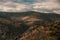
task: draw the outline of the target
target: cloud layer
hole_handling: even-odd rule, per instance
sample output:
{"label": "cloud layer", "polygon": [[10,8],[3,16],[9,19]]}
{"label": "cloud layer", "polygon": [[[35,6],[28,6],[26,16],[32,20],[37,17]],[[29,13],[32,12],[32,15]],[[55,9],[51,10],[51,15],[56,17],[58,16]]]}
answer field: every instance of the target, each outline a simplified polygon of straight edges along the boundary
{"label": "cloud layer", "polygon": [[[50,10],[55,11],[56,9],[60,9],[59,5],[60,7],[60,5],[57,0],[46,0],[46,1],[34,3],[33,6],[34,10],[39,11],[40,11],[40,9]],[[40,0],[38,0],[38,1],[39,1]]]}
{"label": "cloud layer", "polygon": [[[3,11],[10,12],[8,11],[12,12],[16,12],[29,11],[29,10],[32,11],[30,10],[36,11],[38,11],[41,12],[39,11],[43,12],[53,12],[60,13],[60,12],[59,12],[55,11],[58,10],[59,11],[60,7],[60,1],[58,0],[0,0],[0,11]],[[53,11],[51,11],[51,10],[52,10]]]}
{"label": "cloud layer", "polygon": [[25,4],[19,3],[10,2],[6,2],[4,3],[0,3],[0,10],[3,11],[8,11],[12,12],[10,11],[15,12],[20,12],[18,11],[22,12],[20,11],[25,11],[29,9],[29,6]]}

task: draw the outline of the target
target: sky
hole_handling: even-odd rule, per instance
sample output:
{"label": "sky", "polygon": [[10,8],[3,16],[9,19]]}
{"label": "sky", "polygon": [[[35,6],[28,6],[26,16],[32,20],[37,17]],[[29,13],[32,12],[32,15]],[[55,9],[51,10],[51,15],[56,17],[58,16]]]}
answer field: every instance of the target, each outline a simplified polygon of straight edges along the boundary
{"label": "sky", "polygon": [[34,11],[47,13],[52,12],[50,13],[54,12],[59,14],[60,12],[60,0],[0,0],[0,11],[11,12],[17,12],[30,11]]}

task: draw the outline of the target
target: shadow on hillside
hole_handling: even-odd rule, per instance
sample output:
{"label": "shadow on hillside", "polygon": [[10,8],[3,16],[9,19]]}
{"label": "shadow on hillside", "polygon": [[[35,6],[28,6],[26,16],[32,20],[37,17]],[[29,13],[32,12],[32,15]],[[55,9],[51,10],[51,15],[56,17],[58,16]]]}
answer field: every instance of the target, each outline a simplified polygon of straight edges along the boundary
{"label": "shadow on hillside", "polygon": [[2,23],[0,23],[0,32],[1,30],[0,35],[0,39],[3,40],[10,40],[12,37],[13,39],[12,40],[15,39],[13,40],[17,40],[26,30],[30,27],[28,26],[23,22],[21,22],[20,27],[17,28],[10,24]]}

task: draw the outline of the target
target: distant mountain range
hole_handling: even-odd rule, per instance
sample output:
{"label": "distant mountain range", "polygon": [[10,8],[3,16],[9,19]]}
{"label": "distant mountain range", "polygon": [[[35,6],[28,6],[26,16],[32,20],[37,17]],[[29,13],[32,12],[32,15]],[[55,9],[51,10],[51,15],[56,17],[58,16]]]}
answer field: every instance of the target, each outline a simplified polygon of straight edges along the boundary
{"label": "distant mountain range", "polygon": [[[0,38],[1,40],[31,40],[32,37],[31,37],[32,33],[34,38],[32,40],[48,40],[47,36],[48,37],[48,35],[46,34],[46,31],[48,32],[47,30],[51,30],[49,29],[51,27],[52,30],[52,27],[54,27],[54,29],[53,29],[54,31],[52,31],[52,34],[53,32],[56,31],[55,33],[57,33],[57,31],[55,30],[55,26],[52,25],[55,25],[60,28],[58,25],[60,24],[60,14],[55,14],[55,13],[40,13],[40,12],[28,11],[28,12],[0,12]],[[55,40],[56,39],[56,40],[59,39],[59,37],[57,38],[56,37],[49,38],[49,40]],[[41,39],[40,36],[37,36],[37,35],[41,35],[42,37]],[[35,39],[35,37],[37,36],[38,38]],[[59,29],[58,34],[60,34],[59,32],[60,30]],[[22,37],[25,35],[25,38]],[[28,34],[31,34],[31,35],[28,35]],[[39,33],[41,32],[42,34]],[[32,30],[32,32],[30,32]],[[27,35],[25,33],[27,33]],[[38,31],[37,31],[38,28]],[[39,32],[40,29],[40,32]],[[54,38],[54,39],[51,39]],[[36,34],[36,36],[35,35]],[[44,36],[44,35],[46,35]],[[46,30],[45,30],[46,29]],[[50,32],[50,31],[49,32]],[[49,34],[49,33],[48,33]],[[53,36],[54,36],[54,35]],[[27,36],[27,37],[26,36]],[[30,37],[29,37],[30,36]],[[46,37],[46,38],[45,38]]]}

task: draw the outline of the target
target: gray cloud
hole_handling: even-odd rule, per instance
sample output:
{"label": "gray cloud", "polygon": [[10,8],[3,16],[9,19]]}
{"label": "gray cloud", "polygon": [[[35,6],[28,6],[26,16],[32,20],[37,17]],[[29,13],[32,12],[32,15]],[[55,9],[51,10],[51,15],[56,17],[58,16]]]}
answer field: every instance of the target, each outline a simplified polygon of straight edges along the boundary
{"label": "gray cloud", "polygon": [[[54,11],[59,10],[60,8],[59,6],[60,6],[60,4],[58,3],[58,0],[46,0],[41,2],[41,0],[37,0],[37,2],[33,4],[33,9],[34,9],[34,11],[41,11],[42,10],[42,12],[47,12],[47,10],[50,10],[48,12],[52,12],[52,11],[54,12]],[[43,10],[46,10],[46,11],[43,11]],[[42,10],[42,9],[44,9]],[[51,10],[53,10],[51,11]]]}
{"label": "gray cloud", "polygon": [[21,3],[9,2],[4,2],[6,3],[1,2],[0,5],[0,10],[8,12],[13,12],[11,11],[16,12],[26,11],[31,8],[29,7],[31,6],[29,6],[25,4]]}
{"label": "gray cloud", "polygon": [[34,11],[45,12],[55,12],[59,13],[60,12],[56,12],[60,10],[60,0],[0,0],[0,10],[3,11],[8,11],[6,12],[11,11],[17,12],[26,11],[30,11],[28,10],[32,11],[30,10]]}

